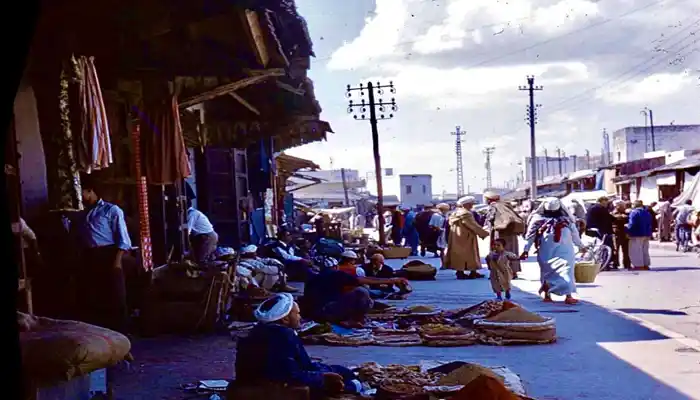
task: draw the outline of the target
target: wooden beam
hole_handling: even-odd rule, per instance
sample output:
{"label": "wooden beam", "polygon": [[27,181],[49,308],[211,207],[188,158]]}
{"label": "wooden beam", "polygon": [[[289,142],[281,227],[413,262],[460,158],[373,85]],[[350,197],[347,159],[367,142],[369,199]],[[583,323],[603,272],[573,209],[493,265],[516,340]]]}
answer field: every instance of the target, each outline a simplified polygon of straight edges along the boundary
{"label": "wooden beam", "polygon": [[241,104],[252,112],[256,114],[256,115],[260,115],[261,114],[259,110],[252,105],[241,96],[235,92],[229,92],[228,94],[238,101]]}
{"label": "wooden beam", "polygon": [[250,29],[251,37],[252,41],[254,44],[259,61],[264,67],[268,67],[271,58],[269,52],[265,39],[265,35],[263,31],[258,13],[252,10],[246,10],[245,13],[246,20]]}
{"label": "wooden beam", "polygon": [[264,81],[270,78],[284,75],[273,69],[273,71],[268,71],[267,75],[260,75],[247,77],[232,83],[223,85],[203,93],[187,99],[179,103],[179,108],[187,108],[192,106],[241,89]]}
{"label": "wooden beam", "polygon": [[278,81],[276,83],[279,88],[283,89],[300,96],[304,96],[306,92],[305,90],[301,89],[294,88],[294,87],[288,84]]}

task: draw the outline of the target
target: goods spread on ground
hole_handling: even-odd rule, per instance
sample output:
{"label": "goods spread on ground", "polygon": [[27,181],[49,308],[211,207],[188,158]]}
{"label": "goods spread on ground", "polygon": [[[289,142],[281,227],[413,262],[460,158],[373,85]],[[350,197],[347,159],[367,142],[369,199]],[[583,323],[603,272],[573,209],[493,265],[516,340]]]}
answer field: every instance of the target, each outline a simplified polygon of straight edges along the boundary
{"label": "goods spread on ground", "polygon": [[334,330],[329,325],[317,324],[313,327],[302,330],[300,336],[305,343],[310,344],[344,346],[417,346],[452,347],[473,345],[478,343],[492,345],[527,344],[546,344],[556,341],[556,326],[553,318],[544,317],[529,311],[512,301],[484,301],[472,307],[446,311],[441,311],[429,306],[415,306],[400,310],[385,310],[380,314],[370,314],[368,323],[362,328],[340,331]]}
{"label": "goods spread on ground", "polygon": [[[371,396],[377,399],[392,399],[415,398],[412,396],[428,395],[434,399],[452,398],[479,378],[488,378],[496,382],[495,389],[507,393],[512,399],[525,399],[525,390],[519,377],[506,367],[489,368],[476,364],[462,362],[440,363],[424,363],[420,365],[406,365],[392,364],[383,366],[373,362],[365,363],[354,369],[361,381],[365,383],[371,388],[363,393],[366,396]],[[478,398],[495,398],[495,393],[481,390]]]}

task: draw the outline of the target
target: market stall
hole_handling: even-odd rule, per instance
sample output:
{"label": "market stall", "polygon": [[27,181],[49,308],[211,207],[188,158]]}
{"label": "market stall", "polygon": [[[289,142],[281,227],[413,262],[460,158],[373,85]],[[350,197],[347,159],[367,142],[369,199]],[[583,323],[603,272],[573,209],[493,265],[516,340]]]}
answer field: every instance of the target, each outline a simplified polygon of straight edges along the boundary
{"label": "market stall", "polygon": [[529,311],[510,301],[486,301],[471,307],[453,310],[440,310],[430,306],[415,306],[403,309],[389,309],[368,315],[370,322],[362,329],[341,329],[328,324],[320,324],[312,323],[305,326],[299,336],[308,344],[339,346],[385,346],[396,347],[419,346],[442,347],[460,347],[478,344],[493,345],[534,344],[548,344],[556,341],[556,324],[553,318],[545,317]]}

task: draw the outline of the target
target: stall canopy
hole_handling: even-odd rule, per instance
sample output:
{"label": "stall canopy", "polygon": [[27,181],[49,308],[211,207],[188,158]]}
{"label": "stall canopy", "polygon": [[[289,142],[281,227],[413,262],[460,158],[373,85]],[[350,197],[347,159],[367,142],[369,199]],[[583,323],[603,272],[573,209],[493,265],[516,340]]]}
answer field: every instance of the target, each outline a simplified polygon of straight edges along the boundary
{"label": "stall canopy", "polygon": [[691,200],[695,204],[700,203],[700,172],[695,174],[693,179],[683,192],[683,193],[674,199],[673,206],[676,207],[684,204],[687,200]]}
{"label": "stall canopy", "polygon": [[313,210],[317,213],[323,213],[331,216],[345,214],[354,212],[356,210],[355,207],[346,207],[342,208],[323,209]]}
{"label": "stall canopy", "polygon": [[308,170],[316,170],[320,168],[317,164],[310,160],[305,159],[289,155],[284,153],[281,153],[275,157],[276,168],[279,174],[290,176],[298,171],[305,169]]}

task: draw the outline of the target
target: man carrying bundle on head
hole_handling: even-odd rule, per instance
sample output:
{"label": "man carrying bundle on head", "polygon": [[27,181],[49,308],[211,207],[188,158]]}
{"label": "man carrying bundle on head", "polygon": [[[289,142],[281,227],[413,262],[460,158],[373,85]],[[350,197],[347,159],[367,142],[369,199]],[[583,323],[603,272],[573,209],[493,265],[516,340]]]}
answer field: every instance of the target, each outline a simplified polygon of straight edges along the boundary
{"label": "man carrying bundle on head", "polygon": [[235,366],[237,383],[242,386],[265,386],[274,383],[284,385],[309,387],[312,400],[318,400],[343,393],[356,395],[363,387],[353,372],[344,367],[313,362],[304,347],[296,331],[300,326],[301,321],[300,310],[292,295],[285,293],[281,293],[263,302],[254,313],[259,322],[250,332],[248,336],[240,340],[238,345]]}

